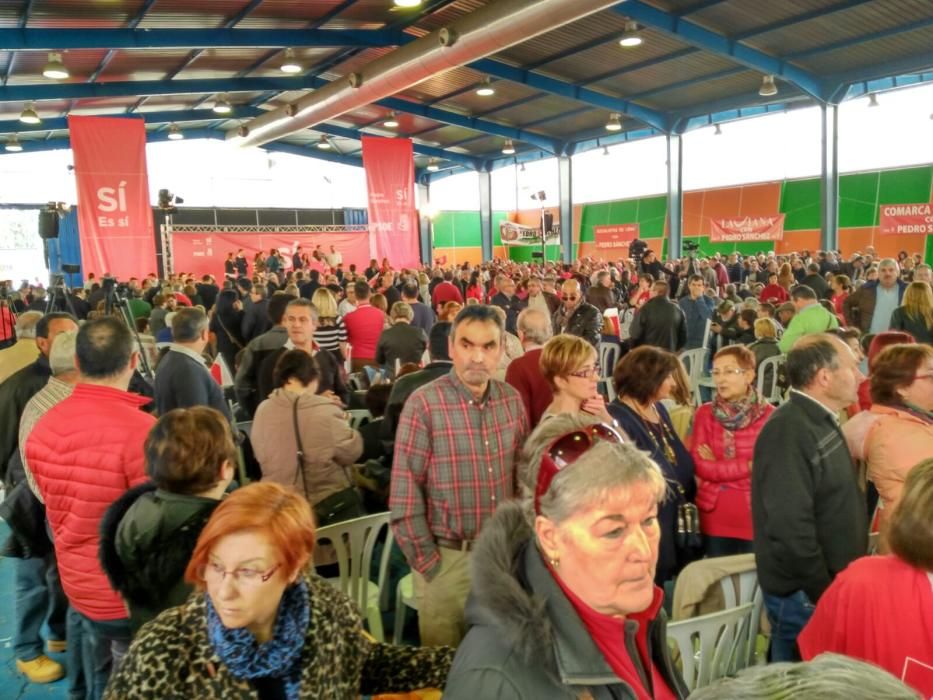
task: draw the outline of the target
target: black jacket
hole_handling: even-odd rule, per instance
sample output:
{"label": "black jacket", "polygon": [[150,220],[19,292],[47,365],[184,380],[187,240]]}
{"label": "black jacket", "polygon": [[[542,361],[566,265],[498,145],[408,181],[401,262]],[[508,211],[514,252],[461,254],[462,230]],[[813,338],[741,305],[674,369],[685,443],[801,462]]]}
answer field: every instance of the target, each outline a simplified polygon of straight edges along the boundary
{"label": "black jacket", "polygon": [[268,315],[268,299],[263,299],[258,302],[254,302],[245,308],[242,320],[241,333],[244,343],[248,342],[271,329],[273,324]]}
{"label": "black jacket", "polygon": [[817,295],[818,299],[830,299],[832,295],[832,290],[830,286],[821,275],[812,273],[807,275],[801,280],[800,284],[810,287]]}
{"label": "black jacket", "polygon": [[581,337],[598,349],[603,323],[603,318],[597,307],[582,301],[579,306],[571,313],[570,317],[565,320],[563,316],[563,307],[559,308],[553,315],[552,324],[555,333],[564,333]]}
{"label": "black jacket", "polygon": [[802,589],[814,604],[836,576],[853,560],[866,554],[868,529],[865,499],[856,482],[856,472],[841,430],[829,412],[807,396],[792,391],[790,400],[777,409],[765,424],[755,444],[752,475],[752,510],[758,579],[763,590],[772,595],[784,597]]}
{"label": "black jacket", "polygon": [[155,402],[158,415],[163,415],[174,408],[187,408],[197,406],[206,406],[219,410],[228,420],[232,420],[231,413],[220,386],[211,375],[206,366],[183,353],[170,350],[159,363],[154,384]]}
{"label": "black jacket", "polygon": [[265,399],[267,395],[259,395],[258,391],[260,370],[265,358],[281,349],[288,339],[287,330],[282,326],[275,326],[267,332],[252,340],[247,346],[240,358],[240,363],[236,370],[235,383],[235,392],[240,406],[247,415],[252,417],[261,401]]}
{"label": "black jacket", "polygon": [[383,330],[378,340],[374,360],[377,364],[385,367],[389,376],[394,376],[395,372],[396,360],[401,364],[410,363],[420,363],[428,342],[428,338],[422,329],[403,322],[399,322],[388,328]]}
{"label": "black jacket", "polygon": [[[472,590],[465,612],[469,631],[457,651],[444,691],[444,700],[576,700],[585,691],[595,700],[634,700],[636,692],[612,670],[573,607],[543,561],[519,504],[503,504],[484,528],[471,560]],[[648,653],[663,680],[677,698],[685,698],[688,692],[672,663],[666,637],[666,622],[663,609],[647,625]],[[629,620],[624,631],[630,648],[634,647],[634,635],[639,623]],[[638,652],[630,655],[636,668],[645,673]]]}
{"label": "black jacket", "polygon": [[17,371],[0,384],[0,481],[4,480],[8,463],[18,447],[19,422],[26,405],[31,398],[46,385],[51,375],[48,359],[41,354],[33,363]]}
{"label": "black jacket", "polygon": [[647,301],[636,313],[630,328],[630,335],[632,347],[647,345],[658,347],[675,353],[685,346],[687,341],[686,322],[684,313],[680,306],[665,296],[656,296]]}
{"label": "black jacket", "polygon": [[516,296],[508,297],[500,291],[490,299],[489,303],[502,309],[506,314],[506,331],[513,334],[517,333],[516,327],[517,317],[526,305]]}

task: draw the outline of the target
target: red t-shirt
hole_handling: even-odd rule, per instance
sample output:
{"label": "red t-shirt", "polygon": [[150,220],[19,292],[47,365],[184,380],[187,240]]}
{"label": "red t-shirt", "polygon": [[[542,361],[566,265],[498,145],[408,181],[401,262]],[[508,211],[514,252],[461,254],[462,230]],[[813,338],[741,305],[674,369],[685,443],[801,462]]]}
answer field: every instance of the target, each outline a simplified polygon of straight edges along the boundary
{"label": "red t-shirt", "polygon": [[348,313],[343,320],[347,331],[348,341],[352,345],[351,355],[353,359],[360,359],[371,360],[375,358],[377,344],[385,323],[385,314],[367,302],[360,302],[355,311]]}
{"label": "red t-shirt", "polygon": [[923,698],[933,698],[933,581],[928,573],[914,568],[892,555],[864,557],[853,562],[840,574],[821,597],[811,619],[797,639],[803,659],[808,660],[824,652],[833,652],[864,660],[879,666],[921,693]]}
{"label": "red t-shirt", "polygon": [[[676,700],[676,695],[667,685],[660,671],[648,658],[647,643],[647,631],[648,623],[657,617],[663,602],[663,592],[658,586],[654,586],[654,597],[650,606],[642,612],[629,615],[623,619],[599,613],[590,607],[565,586],[559,575],[552,570],[552,575],[573,606],[593,640],[616,675],[633,689],[637,700]],[[644,686],[640,675],[625,646],[625,624],[628,619],[639,623],[635,639],[642,667],[650,670],[654,694],[650,693]]]}

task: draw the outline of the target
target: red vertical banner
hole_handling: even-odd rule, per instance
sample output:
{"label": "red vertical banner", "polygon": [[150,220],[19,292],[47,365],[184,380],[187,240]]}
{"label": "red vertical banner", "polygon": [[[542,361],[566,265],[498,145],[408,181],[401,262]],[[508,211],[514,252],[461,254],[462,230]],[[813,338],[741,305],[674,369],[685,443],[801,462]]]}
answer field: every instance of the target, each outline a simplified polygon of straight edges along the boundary
{"label": "red vertical banner", "polygon": [[387,257],[394,268],[405,267],[414,268],[420,266],[418,222],[414,199],[414,167],[412,141],[408,139],[362,136],[362,153],[367,185],[369,225],[375,241],[376,255],[380,258]]}
{"label": "red vertical banner", "polygon": [[68,116],[68,122],[76,176],[78,201],[78,221],[83,273],[93,272],[99,276],[108,272],[122,279],[155,272],[157,264],[152,212],[149,201],[145,146],[146,139],[143,119],[77,116]]}

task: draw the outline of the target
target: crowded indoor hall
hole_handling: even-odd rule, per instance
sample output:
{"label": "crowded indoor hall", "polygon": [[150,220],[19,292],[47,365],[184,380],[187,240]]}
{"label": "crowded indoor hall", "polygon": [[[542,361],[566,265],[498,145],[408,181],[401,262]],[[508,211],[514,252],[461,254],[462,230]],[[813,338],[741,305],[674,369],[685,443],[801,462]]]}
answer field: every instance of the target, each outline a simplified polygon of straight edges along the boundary
{"label": "crowded indoor hall", "polygon": [[923,0],[221,0],[12,1],[0,7],[0,639],[0,700],[440,700],[933,699],[933,4]]}

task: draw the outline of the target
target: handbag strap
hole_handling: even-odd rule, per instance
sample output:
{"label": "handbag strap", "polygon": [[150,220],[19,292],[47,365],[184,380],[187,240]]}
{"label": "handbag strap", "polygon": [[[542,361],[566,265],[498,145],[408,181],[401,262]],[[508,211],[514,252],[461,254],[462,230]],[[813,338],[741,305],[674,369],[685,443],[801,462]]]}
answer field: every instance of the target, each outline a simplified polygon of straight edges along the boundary
{"label": "handbag strap", "polygon": [[234,344],[237,348],[242,349],[244,348],[244,345],[235,338],[232,335],[218,314],[217,316],[218,322],[232,344]]}
{"label": "handbag strap", "polygon": [[300,475],[302,484],[302,491],[307,499],[308,498],[306,481],[304,473],[304,454],[303,447],[300,436],[300,432],[298,420],[298,405],[300,398],[300,394],[293,403],[293,424],[297,448],[296,456],[297,460],[297,465],[296,474],[292,484],[296,484]]}

